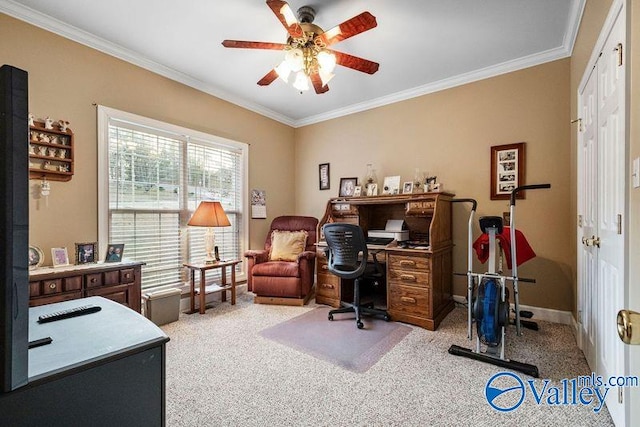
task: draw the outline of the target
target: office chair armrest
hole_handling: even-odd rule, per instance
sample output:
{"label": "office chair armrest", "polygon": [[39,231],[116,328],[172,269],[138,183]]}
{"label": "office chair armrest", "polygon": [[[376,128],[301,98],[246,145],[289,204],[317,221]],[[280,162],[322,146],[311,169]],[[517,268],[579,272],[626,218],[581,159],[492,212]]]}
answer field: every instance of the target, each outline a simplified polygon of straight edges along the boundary
{"label": "office chair armrest", "polygon": [[303,259],[308,259],[306,260],[312,261],[314,260],[316,256],[316,252],[312,251],[304,251],[298,255],[298,262],[299,262]]}

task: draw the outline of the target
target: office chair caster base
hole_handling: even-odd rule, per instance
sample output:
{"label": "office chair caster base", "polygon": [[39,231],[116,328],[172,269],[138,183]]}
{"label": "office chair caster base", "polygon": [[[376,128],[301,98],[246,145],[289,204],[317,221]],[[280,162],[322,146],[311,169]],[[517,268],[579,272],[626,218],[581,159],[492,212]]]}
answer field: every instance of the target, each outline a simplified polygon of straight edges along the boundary
{"label": "office chair caster base", "polygon": [[359,329],[363,329],[364,327],[364,325],[362,321],[357,321],[357,328]]}
{"label": "office chair caster base", "polygon": [[329,321],[333,321],[334,319],[333,314],[329,313],[328,315],[328,319]]}
{"label": "office chair caster base", "polygon": [[389,315],[385,315],[384,317],[383,315],[383,320],[387,322],[391,321],[391,317]]}

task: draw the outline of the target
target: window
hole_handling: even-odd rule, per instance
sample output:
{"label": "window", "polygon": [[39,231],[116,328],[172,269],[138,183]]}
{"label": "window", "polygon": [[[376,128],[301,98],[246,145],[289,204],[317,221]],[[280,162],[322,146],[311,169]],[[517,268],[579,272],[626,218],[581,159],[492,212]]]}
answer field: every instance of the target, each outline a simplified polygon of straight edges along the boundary
{"label": "window", "polygon": [[248,222],[246,213],[245,186],[247,181],[248,147],[244,144],[101,106],[98,110],[99,144],[99,244],[103,254],[107,243],[125,243],[124,257],[147,263],[143,268],[142,283],[143,289],[177,285],[185,281],[182,263],[204,259],[204,227],[187,227],[186,224],[201,200],[220,200],[231,223],[231,227],[215,228],[216,242],[222,259],[240,259],[246,245]]}

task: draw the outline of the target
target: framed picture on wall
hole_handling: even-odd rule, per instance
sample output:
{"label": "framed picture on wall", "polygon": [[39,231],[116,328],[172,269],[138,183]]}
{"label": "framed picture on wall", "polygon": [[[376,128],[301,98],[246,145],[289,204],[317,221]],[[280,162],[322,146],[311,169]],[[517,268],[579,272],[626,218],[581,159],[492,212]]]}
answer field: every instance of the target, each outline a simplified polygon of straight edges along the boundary
{"label": "framed picture on wall", "polygon": [[330,189],[330,164],[328,163],[324,163],[319,165],[319,189],[322,190],[326,190]]}
{"label": "framed picture on wall", "polygon": [[[525,142],[503,145],[491,147],[491,187],[490,192],[491,200],[506,200],[510,199],[511,193],[514,189],[525,184]],[[525,199],[525,192],[518,192],[517,199]]]}

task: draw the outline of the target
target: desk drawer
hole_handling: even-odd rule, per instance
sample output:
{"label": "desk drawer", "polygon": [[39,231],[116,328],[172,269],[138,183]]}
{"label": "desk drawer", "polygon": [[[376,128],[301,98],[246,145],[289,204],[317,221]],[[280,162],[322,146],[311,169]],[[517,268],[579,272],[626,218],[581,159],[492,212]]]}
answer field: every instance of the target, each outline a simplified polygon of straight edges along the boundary
{"label": "desk drawer", "polygon": [[415,271],[407,270],[389,269],[388,274],[387,281],[393,284],[410,286],[417,287],[426,288],[430,287],[430,274],[427,272]]}
{"label": "desk drawer", "polygon": [[336,276],[332,274],[328,273],[321,273],[319,272],[317,276],[317,281],[316,292],[318,296],[323,297],[334,299],[340,298],[340,279]]}
{"label": "desk drawer", "polygon": [[431,313],[429,301],[429,290],[425,288],[417,288],[409,286],[390,284],[388,308],[391,311],[413,316],[422,317],[429,317]]}
{"label": "desk drawer", "polygon": [[417,270],[422,271],[428,273],[431,269],[431,260],[425,257],[410,255],[406,255],[390,254],[388,257],[389,269],[391,270],[395,269],[416,271]]}

